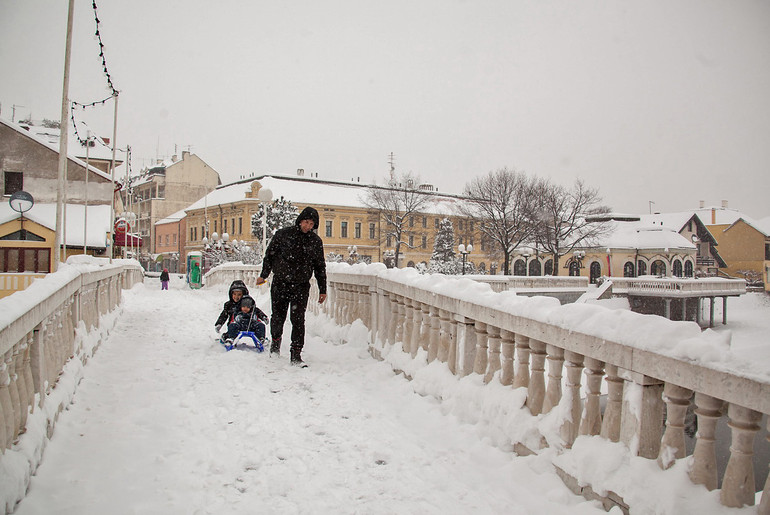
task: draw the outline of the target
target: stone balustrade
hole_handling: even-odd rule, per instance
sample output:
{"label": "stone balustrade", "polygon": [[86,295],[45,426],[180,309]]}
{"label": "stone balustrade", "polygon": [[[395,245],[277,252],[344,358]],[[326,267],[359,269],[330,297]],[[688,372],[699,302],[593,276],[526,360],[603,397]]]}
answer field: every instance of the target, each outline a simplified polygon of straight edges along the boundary
{"label": "stone balustrade", "polygon": [[[762,416],[770,413],[770,371],[756,373],[727,362],[706,362],[683,354],[682,347],[702,338],[699,326],[690,322],[677,322],[630,312],[609,311],[599,306],[544,304],[541,299],[529,299],[479,288],[467,279],[444,279],[440,281],[401,270],[386,270],[383,265],[329,265],[329,299],[322,309],[342,326],[360,319],[370,331],[370,352],[377,358],[394,345],[413,356],[423,348],[429,362],[439,360],[458,376],[477,374],[487,383],[496,380],[507,386],[527,389],[526,407],[534,418],[560,407],[560,452],[567,452],[580,435],[595,435],[612,442],[622,442],[632,454],[655,461],[665,470],[678,460],[691,459],[690,480],[713,491],[721,485],[720,500],[728,508],[755,504],[754,441]],[[723,476],[719,477],[714,447],[717,421],[727,415],[732,436],[729,461]],[[685,457],[685,414],[693,402],[699,430],[691,457]],[[757,513],[770,515],[769,486],[766,482]],[[518,453],[539,452],[540,448],[528,448],[524,442],[512,442]],[[587,491],[565,472],[565,480],[576,492]],[[617,503],[625,512],[630,508],[611,496],[603,498],[606,507]],[[603,379],[606,383],[607,399],[603,412],[599,403]],[[543,436],[540,446],[550,445]]]}
{"label": "stone balustrade", "polygon": [[742,279],[708,278],[686,279],[672,277],[658,278],[652,277],[634,278],[606,277],[602,280],[611,280],[613,287],[613,293],[619,293],[640,296],[647,295],[665,297],[685,297],[734,296],[746,294],[746,282]]}
{"label": "stone balustrade", "polygon": [[[105,260],[93,260],[104,261],[104,265],[84,264],[63,267],[60,271],[36,280],[28,288],[0,300],[0,426],[0,461],[27,427],[28,417],[43,410],[47,413],[45,430],[50,438],[58,414],[66,405],[51,405],[46,402],[55,388],[66,363],[75,356],[84,363],[94,349],[84,349],[83,337],[77,338],[76,330],[80,328],[88,332],[99,329],[100,317],[112,311],[120,302],[122,289],[129,288],[143,280],[143,270],[136,261],[120,260],[111,265]],[[28,480],[38,463],[29,462]],[[14,507],[5,505],[6,512]]]}

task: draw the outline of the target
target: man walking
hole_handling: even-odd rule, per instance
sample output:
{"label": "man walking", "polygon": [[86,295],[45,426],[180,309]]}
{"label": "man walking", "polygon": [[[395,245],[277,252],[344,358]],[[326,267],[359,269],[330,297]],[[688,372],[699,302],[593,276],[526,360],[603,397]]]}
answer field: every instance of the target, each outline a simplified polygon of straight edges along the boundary
{"label": "man walking", "polygon": [[262,270],[256,282],[257,286],[265,283],[268,276],[273,272],[273,279],[271,287],[271,304],[272,310],[270,325],[272,342],[270,350],[271,355],[280,353],[282,333],[288,310],[292,327],[291,336],[291,364],[306,367],[300,355],[304,345],[305,323],[305,313],[309,295],[311,277],[315,275],[319,290],[319,303],[326,301],[326,270],[322,239],[312,230],[319,226],[319,216],[317,210],[308,206],[298,216],[294,226],[281,229],[274,235],[265,253]]}

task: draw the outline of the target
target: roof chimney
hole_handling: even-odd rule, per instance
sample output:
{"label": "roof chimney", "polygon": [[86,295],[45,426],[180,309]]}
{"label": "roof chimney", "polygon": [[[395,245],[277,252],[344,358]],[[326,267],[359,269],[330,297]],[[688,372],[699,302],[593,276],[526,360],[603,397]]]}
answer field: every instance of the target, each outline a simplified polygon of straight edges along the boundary
{"label": "roof chimney", "polygon": [[716,208],[713,208],[712,206],[711,212],[712,216],[711,217],[711,223],[712,225],[716,225]]}
{"label": "roof chimney", "polygon": [[728,207],[728,200],[722,200],[722,208],[727,209]]}
{"label": "roof chimney", "polygon": [[297,171],[297,176],[304,176],[304,169],[300,168],[298,168]]}
{"label": "roof chimney", "polygon": [[700,200],[699,203],[699,208],[703,209],[705,206],[705,202],[704,200]]}

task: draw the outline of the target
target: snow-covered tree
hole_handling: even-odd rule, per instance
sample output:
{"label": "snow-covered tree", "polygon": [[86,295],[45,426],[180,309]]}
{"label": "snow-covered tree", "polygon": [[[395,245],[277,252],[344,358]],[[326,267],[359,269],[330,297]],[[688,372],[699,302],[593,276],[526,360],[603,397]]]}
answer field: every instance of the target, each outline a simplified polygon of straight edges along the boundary
{"label": "snow-covered tree", "polygon": [[402,245],[409,247],[409,235],[413,233],[410,229],[408,222],[410,217],[426,211],[432,203],[432,198],[427,194],[419,190],[419,178],[409,173],[396,178],[392,171],[387,186],[373,186],[367,189],[367,195],[364,202],[367,206],[378,211],[383,222],[381,237],[386,238],[393,242],[395,249],[392,255],[392,260],[382,258],[388,267],[391,261],[394,267],[398,268],[398,260]]}
{"label": "snow-covered tree", "polygon": [[[294,225],[299,212],[297,208],[293,206],[290,201],[281,196],[280,198],[273,201],[271,205],[267,207],[267,228],[266,235],[269,242],[272,237],[279,229]],[[262,225],[265,203],[260,203],[258,210],[251,218],[252,235],[262,244],[263,229]]]}
{"label": "snow-covered tree", "polygon": [[454,275],[462,273],[462,266],[455,253],[455,240],[453,224],[448,218],[444,218],[439,223],[439,227],[435,238],[433,252],[426,271],[432,273],[441,273],[449,275]]}
{"label": "snow-covered tree", "polygon": [[214,243],[208,244],[204,247],[203,254],[208,269],[227,262],[241,262],[245,264],[258,264],[261,260],[261,254],[254,248],[241,241],[235,240],[231,242],[223,243],[221,240]]}

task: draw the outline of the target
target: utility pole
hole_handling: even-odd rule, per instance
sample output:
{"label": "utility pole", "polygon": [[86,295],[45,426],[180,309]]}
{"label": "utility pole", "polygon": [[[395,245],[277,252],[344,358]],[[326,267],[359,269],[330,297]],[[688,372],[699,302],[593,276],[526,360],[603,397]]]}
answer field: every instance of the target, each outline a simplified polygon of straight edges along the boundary
{"label": "utility pole", "polygon": [[17,107],[25,107],[25,106],[13,104],[12,107],[12,122],[15,123],[15,112]]}
{"label": "utility pole", "polygon": [[116,137],[117,127],[118,101],[119,94],[118,90],[113,92],[114,108],[114,114],[113,137],[111,143],[112,147],[111,170],[111,180],[113,189],[111,203],[111,218],[109,238],[110,248],[109,262],[112,263],[114,248],[113,232],[115,220],[115,196],[117,192],[115,190],[115,156],[117,145]]}
{"label": "utility pole", "polygon": [[57,271],[61,260],[61,256],[60,252],[62,241],[62,218],[63,206],[62,202],[64,194],[64,180],[67,164],[68,122],[69,96],[69,79],[72,39],[74,0],[69,0],[65,50],[62,102],[60,126],[60,138],[58,172],[55,240],[53,272]]}

